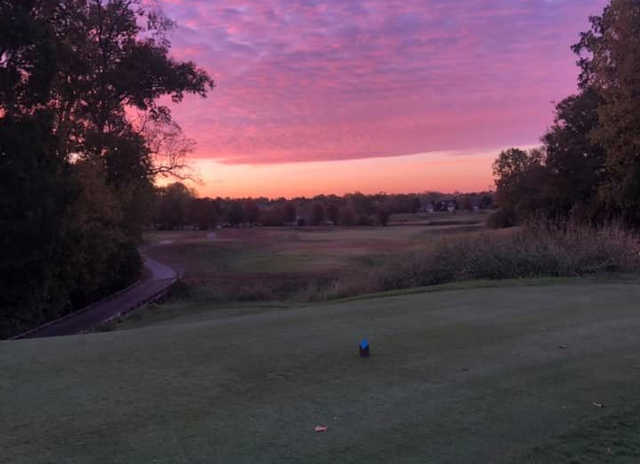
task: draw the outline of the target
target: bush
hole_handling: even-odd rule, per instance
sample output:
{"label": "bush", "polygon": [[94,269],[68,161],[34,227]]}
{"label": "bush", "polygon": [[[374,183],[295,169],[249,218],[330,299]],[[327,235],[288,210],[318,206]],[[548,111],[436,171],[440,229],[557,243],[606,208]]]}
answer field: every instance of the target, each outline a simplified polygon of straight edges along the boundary
{"label": "bush", "polygon": [[575,224],[555,224],[536,222],[519,229],[507,231],[445,238],[435,243],[431,249],[399,257],[378,265],[369,271],[357,273],[348,278],[334,281],[330,287],[316,294],[320,298],[334,298],[366,293],[433,285],[456,281],[480,279],[496,279],[574,276],[614,272],[634,272],[640,269],[640,249],[637,238],[634,234],[618,226],[594,227]]}
{"label": "bush", "polygon": [[501,209],[494,212],[488,217],[487,222],[487,226],[492,229],[505,228],[511,227],[515,226],[516,222],[516,216],[514,212],[510,210],[505,209]]}

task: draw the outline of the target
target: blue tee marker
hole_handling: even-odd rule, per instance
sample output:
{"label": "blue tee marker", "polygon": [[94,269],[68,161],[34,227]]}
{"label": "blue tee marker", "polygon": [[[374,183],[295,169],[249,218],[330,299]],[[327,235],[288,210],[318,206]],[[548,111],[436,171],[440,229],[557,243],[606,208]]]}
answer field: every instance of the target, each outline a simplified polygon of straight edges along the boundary
{"label": "blue tee marker", "polygon": [[370,355],[370,346],[368,341],[365,337],[360,343],[359,345],[359,349],[360,357],[369,357]]}

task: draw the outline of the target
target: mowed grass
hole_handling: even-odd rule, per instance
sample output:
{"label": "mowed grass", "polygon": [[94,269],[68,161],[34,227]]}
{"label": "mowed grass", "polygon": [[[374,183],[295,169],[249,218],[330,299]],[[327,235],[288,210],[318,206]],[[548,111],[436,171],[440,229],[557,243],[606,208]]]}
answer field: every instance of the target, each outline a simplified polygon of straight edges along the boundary
{"label": "mowed grass", "polygon": [[[168,322],[149,323],[145,328],[87,335],[0,343],[0,462],[21,463],[260,463],[283,462],[327,463],[452,462],[637,462],[640,439],[637,416],[640,411],[640,311],[640,285],[635,281],[599,281],[577,279],[524,286],[443,288],[439,291],[358,299],[293,308],[259,305],[188,314]],[[357,341],[366,335],[372,343],[372,358],[358,358]],[[329,427],[325,434],[312,431],[318,423]]]}

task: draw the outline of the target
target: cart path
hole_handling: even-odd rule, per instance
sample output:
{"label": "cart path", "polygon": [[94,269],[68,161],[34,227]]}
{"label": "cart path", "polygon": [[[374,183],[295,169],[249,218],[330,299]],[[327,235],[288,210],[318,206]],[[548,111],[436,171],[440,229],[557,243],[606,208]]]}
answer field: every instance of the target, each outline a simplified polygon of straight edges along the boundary
{"label": "cart path", "polygon": [[91,305],[81,310],[28,332],[17,338],[34,338],[59,336],[76,334],[93,328],[100,324],[117,316],[128,312],[143,304],[161,296],[176,280],[178,275],[174,269],[144,255],[143,256],[144,266],[149,272],[140,282],[112,296]]}

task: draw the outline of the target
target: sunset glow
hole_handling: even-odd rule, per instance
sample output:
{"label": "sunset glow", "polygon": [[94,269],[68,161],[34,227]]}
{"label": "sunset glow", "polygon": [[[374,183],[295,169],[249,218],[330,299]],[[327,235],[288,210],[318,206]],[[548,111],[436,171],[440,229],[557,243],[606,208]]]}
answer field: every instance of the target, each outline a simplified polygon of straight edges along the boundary
{"label": "sunset glow", "polygon": [[297,162],[261,164],[248,166],[243,164],[223,164],[210,159],[197,158],[191,163],[200,182],[194,185],[200,195],[231,197],[278,197],[311,196],[328,193],[342,194],[357,191],[368,193],[384,192],[389,193],[422,192],[429,190],[445,192],[461,191],[466,192],[492,190],[491,165],[498,150],[491,150],[484,153],[469,154],[440,152],[391,157],[366,158],[350,160]]}
{"label": "sunset glow", "polygon": [[535,145],[552,120],[553,103],[574,92],[577,70],[570,46],[587,26],[587,17],[602,10],[605,0],[405,0],[241,1],[161,0],[164,11],[179,24],[171,36],[174,46],[172,53],[180,59],[192,59],[210,72],[218,84],[208,99],[188,98],[174,109],[174,117],[198,146],[191,159],[203,182],[195,186],[199,193],[214,196],[292,196],[360,190],[369,192],[484,190],[492,185],[490,164],[502,147]]}

